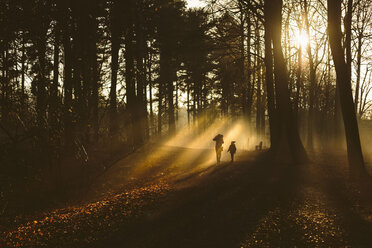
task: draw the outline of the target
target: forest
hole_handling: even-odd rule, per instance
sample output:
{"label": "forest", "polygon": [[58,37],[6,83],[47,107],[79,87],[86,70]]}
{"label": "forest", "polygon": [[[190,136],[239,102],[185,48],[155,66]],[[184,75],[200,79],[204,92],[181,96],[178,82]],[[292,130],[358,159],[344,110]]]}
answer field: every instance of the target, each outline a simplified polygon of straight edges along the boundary
{"label": "forest", "polygon": [[[250,237],[261,242],[245,241],[221,230],[205,234],[212,239],[221,234],[230,237],[220,244],[217,239],[211,243],[199,235],[186,242],[188,232],[174,235],[185,241],[181,244],[170,238],[172,247],[240,247],[316,247],[320,244],[331,246],[368,247],[372,242],[366,235],[372,232],[372,203],[370,199],[372,146],[372,2],[368,0],[207,0],[200,1],[166,0],[0,0],[0,247],[117,247],[126,243],[131,247],[167,247],[163,232],[155,234],[157,242],[147,243],[119,238],[115,233],[132,228],[125,225],[134,222],[133,236],[140,235],[141,223],[145,226],[155,223],[167,233],[166,218],[180,218],[171,211],[157,215],[151,221],[125,214],[118,219],[116,212],[129,212],[140,216],[169,207],[162,202],[178,202],[178,197],[167,200],[168,192],[190,195],[190,202],[178,208],[193,212],[186,206],[205,203],[200,199],[219,198],[218,189],[224,187],[231,202],[238,202],[247,193],[257,196],[252,201],[244,200],[253,207],[256,203],[265,210],[275,205],[276,200],[268,200],[274,193],[285,198],[285,204],[292,201],[291,193],[298,183],[317,183],[321,174],[329,181],[340,183],[340,190],[366,217],[357,223],[345,209],[340,215],[358,228],[346,234],[337,229],[332,237],[318,237],[315,241],[303,234],[298,234],[298,239],[290,237],[293,230],[284,228],[280,238],[274,235],[267,240],[258,235]],[[227,159],[216,166],[213,137],[219,133],[225,134],[225,157],[229,141],[237,142],[237,169],[227,168]],[[63,222],[71,216],[72,222],[65,226],[87,225],[70,235],[62,235],[51,221]],[[204,183],[210,192],[204,196],[198,195]],[[227,207],[220,201],[221,207],[211,212],[216,215]],[[81,218],[73,219],[73,211],[81,211]],[[236,179],[228,182],[222,180],[227,174]],[[255,212],[249,220],[267,213]],[[210,217],[209,227],[214,225],[215,217]],[[263,180],[256,182],[255,173]],[[235,225],[237,220],[224,220]],[[100,191],[101,198],[91,192]],[[124,173],[126,180],[117,179]],[[366,236],[355,234],[361,230]],[[197,173],[204,179],[195,179]],[[92,222],[86,220],[94,215]]]}

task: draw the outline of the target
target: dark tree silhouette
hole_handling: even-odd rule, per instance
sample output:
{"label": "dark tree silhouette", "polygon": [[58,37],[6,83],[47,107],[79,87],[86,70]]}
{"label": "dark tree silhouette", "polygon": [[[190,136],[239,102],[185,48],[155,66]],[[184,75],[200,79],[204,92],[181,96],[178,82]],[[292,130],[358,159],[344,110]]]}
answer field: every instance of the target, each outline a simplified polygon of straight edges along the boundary
{"label": "dark tree silhouette", "polygon": [[[351,175],[355,178],[365,174],[355,109],[359,112],[359,126],[368,129],[371,116],[370,85],[371,74],[369,53],[371,6],[368,0],[345,1],[345,12],[340,11],[340,2],[329,0],[329,35],[325,32],[327,8],[322,1],[290,0],[284,5],[282,0],[235,0],[226,2],[222,0],[206,0],[206,8],[187,9],[185,0],[89,0],[68,1],[62,0],[0,0],[0,202],[3,190],[12,200],[25,193],[28,183],[46,189],[42,199],[62,198],[70,192],[84,192],[94,179],[121,157],[141,149],[145,145],[182,133],[186,122],[189,129],[199,133],[209,130],[211,123],[244,124],[242,130],[251,134],[243,146],[247,149],[254,149],[262,140],[264,149],[269,146],[274,158],[292,162],[305,162],[307,155],[301,139],[314,154],[332,149],[343,149],[344,132],[339,132],[342,125],[341,116],[344,120]],[[295,44],[296,34],[302,31],[309,37],[301,44]],[[355,93],[352,87],[354,78],[350,71],[355,71]],[[341,34],[341,23],[345,32]],[[362,136],[363,145],[367,140]]]}
{"label": "dark tree silhouette", "polygon": [[337,82],[339,91],[340,101],[345,129],[347,145],[349,165],[350,165],[350,174],[352,178],[357,178],[365,175],[364,163],[360,141],[359,134],[359,130],[357,122],[351,87],[351,74],[346,62],[343,48],[341,44],[342,39],[341,24],[341,2],[334,0],[328,0],[328,23],[329,41],[334,63],[336,68]]}
{"label": "dark tree silhouette", "polygon": [[[282,23],[281,18],[282,4],[282,0],[276,0],[274,1],[265,1],[265,17],[270,27],[268,31],[270,33],[273,46],[274,65],[275,83],[278,92],[277,99],[278,99],[277,106],[278,115],[277,116],[278,120],[276,124],[277,126],[277,134],[274,135],[275,139],[272,144],[273,152],[282,159],[287,161],[292,159],[297,162],[303,162],[307,160],[307,156],[299,135],[296,122],[294,118],[289,95],[288,83],[289,83],[288,73],[283,55],[281,41],[281,27]],[[270,57],[266,60],[268,61]]]}

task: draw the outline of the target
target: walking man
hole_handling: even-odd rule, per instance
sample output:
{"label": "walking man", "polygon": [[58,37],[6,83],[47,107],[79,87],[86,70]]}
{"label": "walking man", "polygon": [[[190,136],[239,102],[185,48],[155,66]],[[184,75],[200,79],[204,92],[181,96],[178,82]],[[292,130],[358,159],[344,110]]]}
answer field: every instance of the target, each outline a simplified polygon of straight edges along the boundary
{"label": "walking man", "polygon": [[223,137],[223,135],[221,134],[216,135],[212,140],[216,142],[215,147],[217,162],[217,164],[219,164],[221,159],[221,154],[223,150],[223,146],[222,146],[224,142]]}

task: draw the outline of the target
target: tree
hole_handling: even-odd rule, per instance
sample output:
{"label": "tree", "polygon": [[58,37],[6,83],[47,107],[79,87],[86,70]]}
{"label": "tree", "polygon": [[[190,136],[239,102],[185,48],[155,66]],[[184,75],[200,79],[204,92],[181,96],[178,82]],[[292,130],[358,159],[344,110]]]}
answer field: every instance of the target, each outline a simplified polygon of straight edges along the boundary
{"label": "tree", "polygon": [[110,135],[114,138],[117,134],[118,129],[117,110],[117,80],[118,76],[119,56],[119,52],[121,41],[121,22],[120,13],[121,9],[121,5],[119,1],[114,1],[111,6],[111,12],[110,10],[111,18],[110,22],[111,34],[111,76],[110,99]]}
{"label": "tree", "polygon": [[49,82],[48,77],[50,69],[48,65],[47,52],[47,43],[48,31],[51,21],[50,17],[47,13],[51,6],[48,1],[39,1],[36,5],[32,6],[30,10],[34,13],[31,17],[31,23],[29,23],[29,28],[32,42],[33,46],[33,50],[32,54],[36,60],[36,64],[34,64],[33,69],[37,76],[34,79],[33,84],[34,94],[36,97],[36,108],[38,125],[41,133],[47,124],[46,121],[46,114],[48,102],[47,101],[48,95],[47,91],[47,87],[49,87]]}
{"label": "tree", "polygon": [[[278,134],[277,127],[278,129],[277,120],[277,111],[275,101],[274,83],[273,72],[273,68],[272,39],[271,34],[272,36],[272,25],[269,18],[265,18],[264,23],[264,27],[265,31],[264,35],[265,53],[265,77],[267,93],[267,101],[269,120],[270,136],[271,150],[274,150],[276,143],[278,139]],[[270,9],[266,2],[265,4],[264,11],[265,16],[270,16]]]}
{"label": "tree", "polygon": [[359,130],[356,117],[355,108],[352,95],[351,82],[351,75],[346,62],[343,48],[341,42],[342,38],[341,25],[341,2],[337,0],[327,0],[328,6],[328,22],[329,42],[336,71],[342,113],[345,129],[349,164],[350,168],[350,176],[353,178],[359,178],[366,175],[359,135]]}
{"label": "tree", "polygon": [[[159,106],[161,106],[161,97],[166,96],[168,123],[168,128],[170,133],[175,132],[175,113],[174,92],[175,88],[174,83],[177,79],[177,70],[180,64],[176,56],[179,48],[181,33],[179,29],[183,24],[182,13],[184,6],[184,2],[178,1],[160,0],[160,4],[158,16],[158,22],[157,31],[158,29],[157,39],[160,52],[159,71],[160,69],[160,79]],[[161,123],[159,123],[159,128],[161,128]],[[158,114],[161,114],[160,109]]]}
{"label": "tree", "polygon": [[193,100],[193,119],[196,120],[198,116],[208,107],[208,95],[210,94],[211,88],[208,84],[207,74],[212,68],[211,62],[208,56],[212,49],[212,42],[207,32],[211,25],[208,21],[208,16],[206,12],[202,10],[189,10],[185,18],[185,27],[181,46],[183,66],[185,70],[185,83],[186,89],[183,90],[187,92],[189,96],[187,101],[188,105],[188,112],[191,112],[190,107],[190,101]]}
{"label": "tree", "polygon": [[[363,47],[366,47],[366,42],[371,38],[371,34],[368,30],[368,25],[372,19],[372,14],[371,7],[372,5],[370,1],[360,0],[357,3],[356,9],[355,11],[356,19],[352,24],[352,19],[351,15],[347,17],[350,18],[349,24],[350,26],[350,37],[353,29],[354,35],[356,39],[355,43],[356,61],[355,65],[356,67],[356,76],[355,95],[354,100],[355,98],[355,106],[357,113],[357,117],[361,118],[362,114],[360,108],[363,103],[363,99],[360,95],[361,87],[361,76],[362,72],[361,71],[362,63],[363,55],[362,57],[363,51]],[[350,54],[351,52],[351,43],[350,45]],[[351,62],[350,65],[351,68]]]}
{"label": "tree", "polygon": [[[316,65],[314,64],[314,60],[311,48],[311,39],[307,44],[307,48],[306,48],[308,56],[309,64],[310,83],[309,98],[309,108],[308,129],[308,140],[307,144],[310,149],[313,149],[313,133],[314,125],[313,125],[315,118],[314,111],[315,113],[315,93],[317,84],[316,73]],[[310,37],[310,27],[308,15],[309,11],[308,8],[308,4],[307,0],[303,0],[303,4],[305,25],[306,32],[308,37]]]}
{"label": "tree", "polygon": [[281,27],[282,21],[281,17],[282,5],[283,4],[281,0],[270,1],[266,0],[265,3],[265,19],[270,27],[268,31],[271,35],[271,39],[273,46],[274,65],[275,85],[278,90],[279,95],[277,95],[278,100],[277,107],[278,114],[277,116],[278,120],[276,124],[278,126],[277,130],[277,135],[274,135],[275,139],[272,144],[275,155],[280,157],[280,159],[288,160],[296,162],[303,162],[307,160],[307,155],[300,138],[299,135],[296,122],[294,118],[290,101],[288,85],[289,79],[287,70],[282,50],[281,39]]}

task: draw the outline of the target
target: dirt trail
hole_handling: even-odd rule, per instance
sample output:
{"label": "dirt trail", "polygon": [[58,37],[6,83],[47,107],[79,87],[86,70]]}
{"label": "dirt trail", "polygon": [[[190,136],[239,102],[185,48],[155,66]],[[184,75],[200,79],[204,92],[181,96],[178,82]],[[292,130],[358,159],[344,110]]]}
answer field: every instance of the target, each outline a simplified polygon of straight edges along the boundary
{"label": "dirt trail", "polygon": [[320,156],[311,164],[299,166],[285,166],[272,163],[267,160],[264,152],[240,152],[237,157],[237,162],[229,163],[226,151],[222,163],[216,166],[213,149],[192,149],[163,146],[151,146],[143,149],[120,161],[108,170],[93,186],[86,198],[89,203],[43,214],[33,220],[5,233],[0,241],[0,247],[131,247],[135,248],[168,247],[324,247],[372,247],[372,205],[371,184],[357,185],[350,183],[346,178],[346,167],[343,159],[338,156]]}
{"label": "dirt trail", "polygon": [[[126,189],[160,181],[175,182],[179,182],[183,179],[187,178],[191,179],[193,175],[206,173],[206,172],[216,167],[216,161],[214,149],[199,149],[160,145],[146,146],[118,162],[113,166],[92,185],[92,189],[88,193],[86,197],[89,200],[99,198],[110,193],[119,193]],[[250,153],[245,151],[238,151],[236,158],[237,161],[248,161],[254,159]],[[224,150],[222,158],[222,164],[228,164],[230,160],[229,154]]]}
{"label": "dirt trail", "polygon": [[[307,165],[294,167],[274,164],[257,157],[258,153],[251,153],[240,154],[240,161],[233,164],[227,163],[210,167],[202,171],[196,172],[182,179],[172,181],[171,186],[174,190],[163,204],[139,225],[117,233],[102,242],[98,247],[372,247],[372,203],[361,198],[371,196],[368,187],[363,194],[360,188],[347,180],[347,166],[341,157],[326,155]],[[355,208],[362,204],[365,208]]]}

